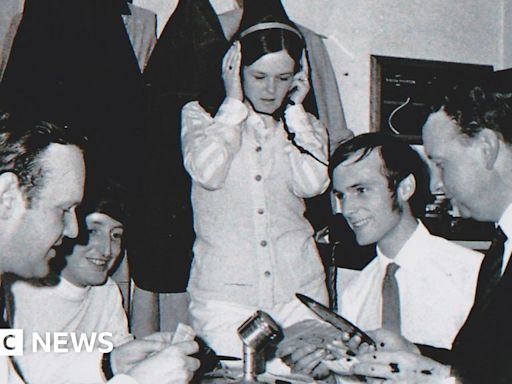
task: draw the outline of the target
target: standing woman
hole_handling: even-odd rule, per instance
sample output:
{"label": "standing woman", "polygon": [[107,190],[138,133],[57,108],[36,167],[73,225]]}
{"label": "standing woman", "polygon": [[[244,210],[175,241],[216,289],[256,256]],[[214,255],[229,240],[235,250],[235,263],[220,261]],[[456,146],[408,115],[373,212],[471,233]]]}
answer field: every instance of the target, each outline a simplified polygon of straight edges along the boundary
{"label": "standing woman", "polygon": [[218,109],[209,114],[198,101],[186,104],[182,112],[182,139],[184,163],[193,180],[192,195],[196,241],[194,245],[194,260],[188,289],[191,296],[190,314],[193,326],[217,353],[240,357],[242,348],[236,331],[237,327],[259,308],[267,312],[284,327],[313,316],[295,297],[296,292],[304,293],[321,302],[327,303],[324,270],[313,239],[313,230],[304,216],[304,199],[323,193],[329,183],[327,169],[328,139],[326,130],[315,117],[305,112],[302,103],[309,90],[304,40],[291,21],[279,14],[273,13],[272,1],[259,1],[258,7],[263,16],[254,21],[254,15],[244,15],[235,41],[224,57],[222,69],[226,97]]}

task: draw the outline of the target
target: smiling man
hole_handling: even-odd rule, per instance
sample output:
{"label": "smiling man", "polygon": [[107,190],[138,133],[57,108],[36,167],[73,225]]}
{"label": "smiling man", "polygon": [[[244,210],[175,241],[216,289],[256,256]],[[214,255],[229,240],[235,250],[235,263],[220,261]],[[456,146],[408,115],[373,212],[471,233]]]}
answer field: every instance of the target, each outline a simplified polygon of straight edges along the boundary
{"label": "smiling man", "polygon": [[[0,276],[8,272],[27,278],[45,276],[49,271],[48,263],[56,254],[54,247],[62,244],[64,237],[75,238],[79,234],[75,210],[82,198],[85,176],[84,160],[81,145],[82,141],[74,137],[69,130],[46,122],[34,122],[0,113]],[[197,351],[197,344],[192,341],[170,346],[170,337],[163,336],[158,339],[147,339],[131,341],[114,350],[111,354],[91,353],[75,373],[72,382],[121,384],[170,383],[186,383],[199,364],[197,360],[186,355]],[[24,382],[8,357],[0,355],[0,383],[19,384]],[[45,366],[39,371],[44,372]]]}
{"label": "smiling man", "polygon": [[465,320],[473,303],[478,271],[482,255],[430,234],[418,218],[422,216],[429,197],[428,168],[415,150],[397,138],[379,133],[370,133],[358,136],[341,145],[333,155],[330,166],[333,192],[343,215],[354,232],[359,245],[377,244],[377,257],[354,278],[341,293],[341,314],[365,330],[370,330],[382,327],[393,330],[416,342],[448,348]]}
{"label": "smiling man", "polygon": [[[34,384],[50,383],[55,384],[70,382],[82,368],[88,366],[86,359],[89,354],[74,354],[77,359],[71,360],[62,358],[57,354],[40,351],[33,351],[33,339],[29,336],[36,333],[44,339],[46,332],[59,332],[74,333],[78,337],[93,341],[94,349],[106,347],[97,337],[99,333],[109,332],[111,336],[107,338],[117,347],[133,339],[128,330],[128,324],[122,304],[122,298],[116,283],[107,275],[121,254],[124,226],[128,222],[126,207],[121,188],[114,184],[94,183],[89,182],[85,200],[77,210],[79,219],[80,235],[75,239],[65,239],[52,265],[52,272],[45,279],[39,280],[16,279],[8,285],[10,293],[9,300],[14,328],[22,328],[27,336],[24,340],[25,355],[17,357],[18,366],[22,369],[25,379]],[[66,347],[72,350],[71,340]]]}
{"label": "smiling man", "polygon": [[[468,315],[474,300],[477,278],[482,255],[441,238],[431,235],[419,219],[423,214],[430,196],[428,167],[416,151],[396,137],[380,133],[369,133],[357,136],[341,144],[334,153],[329,164],[333,196],[337,206],[354,232],[358,243],[362,245],[377,244],[377,255],[359,274],[347,282],[340,294],[340,314],[365,331],[381,328],[400,334],[417,343],[450,349],[456,335]],[[329,353],[323,349],[314,351],[303,348],[285,352],[289,357],[288,361],[294,371],[322,378],[329,374],[329,370],[321,363],[323,359],[330,359]],[[338,348],[333,345],[331,351],[336,355],[344,356],[347,347]]]}
{"label": "smiling man", "polygon": [[[26,277],[43,277],[49,272],[48,261],[56,255],[55,247],[61,244],[64,237],[75,238],[78,233],[75,209],[82,199],[85,173],[83,157],[79,142],[54,125],[46,123],[31,123],[15,119],[4,113],[0,118],[0,273],[10,272]],[[7,358],[0,359],[0,383],[18,383],[22,382]]]}
{"label": "smiling man", "polygon": [[[1,194],[0,205],[2,224],[0,233],[1,255],[0,253],[2,272],[13,272],[25,277],[44,277],[49,271],[48,262],[56,253],[54,247],[59,245],[64,237],[75,238],[78,233],[75,210],[82,197],[85,174],[82,152],[77,145],[66,145],[64,140],[44,146],[41,135],[30,135],[25,132],[18,132],[8,135],[2,131],[0,139],[0,190]],[[49,130],[49,126],[42,125],[33,127],[42,131]],[[31,165],[26,170],[27,163]],[[23,153],[12,153],[16,151]]]}
{"label": "smiling man", "polygon": [[[512,290],[512,269],[510,261],[512,246],[512,105],[512,94],[499,92],[485,81],[457,86],[445,95],[426,121],[422,133],[425,150],[435,165],[437,178],[435,184],[455,202],[464,216],[496,223],[496,234],[483,262],[479,275],[475,304],[455,340],[451,351],[434,350],[424,347],[420,348],[422,355],[408,343],[392,334],[375,335],[394,347],[392,351],[386,349],[361,356],[362,363],[353,368],[360,375],[390,379],[394,382],[421,383],[480,383],[507,384],[512,382],[512,371],[510,367],[510,355],[512,314],[510,297]],[[421,374],[426,370],[433,373],[428,377]],[[443,365],[425,356],[431,357],[443,363]],[[397,368],[391,373],[390,364]]]}

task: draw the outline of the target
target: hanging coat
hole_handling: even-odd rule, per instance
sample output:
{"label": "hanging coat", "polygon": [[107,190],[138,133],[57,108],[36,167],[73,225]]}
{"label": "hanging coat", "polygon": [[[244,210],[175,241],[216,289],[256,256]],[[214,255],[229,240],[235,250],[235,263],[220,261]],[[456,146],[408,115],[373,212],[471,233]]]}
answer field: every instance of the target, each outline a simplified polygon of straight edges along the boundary
{"label": "hanging coat", "polygon": [[220,62],[228,46],[217,17],[208,0],[181,0],[166,25],[152,53],[143,75],[149,97],[148,115],[145,125],[147,132],[145,147],[144,172],[141,179],[137,212],[138,223],[132,250],[129,254],[130,267],[135,283],[142,289],[161,293],[184,292],[188,283],[194,235],[190,197],[190,177],[184,168],[181,150],[181,107],[189,101],[203,97],[213,104],[223,99],[223,84],[220,74]]}
{"label": "hanging coat", "polygon": [[133,160],[142,134],[143,88],[138,65],[121,14],[130,12],[126,2],[121,0],[26,0],[22,19],[15,37],[0,88],[0,101],[5,109],[68,126],[87,135],[89,139],[88,165],[95,173],[102,172],[128,186],[133,182],[132,176],[137,163]]}

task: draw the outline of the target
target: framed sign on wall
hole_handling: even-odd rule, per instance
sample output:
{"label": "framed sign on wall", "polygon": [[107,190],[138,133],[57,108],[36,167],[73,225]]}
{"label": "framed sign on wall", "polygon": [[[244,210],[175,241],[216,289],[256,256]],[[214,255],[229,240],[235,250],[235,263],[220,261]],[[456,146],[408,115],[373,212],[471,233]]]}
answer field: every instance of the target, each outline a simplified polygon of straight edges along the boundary
{"label": "framed sign on wall", "polygon": [[421,144],[421,129],[429,113],[432,103],[455,85],[477,78],[490,75],[493,71],[493,66],[402,58],[371,55],[370,119],[371,130],[391,133],[405,137],[410,143]]}

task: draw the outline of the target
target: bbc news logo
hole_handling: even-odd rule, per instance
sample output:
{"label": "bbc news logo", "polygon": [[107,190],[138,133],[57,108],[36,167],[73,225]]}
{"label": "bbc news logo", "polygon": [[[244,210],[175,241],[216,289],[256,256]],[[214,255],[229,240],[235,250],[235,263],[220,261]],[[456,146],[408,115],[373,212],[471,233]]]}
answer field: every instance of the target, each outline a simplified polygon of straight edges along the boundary
{"label": "bbc news logo", "polygon": [[[108,332],[92,332],[87,334],[83,333],[67,332],[49,332],[41,333],[33,332],[30,336],[32,339],[31,348],[31,352],[66,353],[71,351],[76,352],[92,352],[96,350],[103,353],[107,353],[113,351],[112,333]],[[24,334],[22,329],[0,329],[0,356],[19,356],[25,354],[23,349],[24,343]]]}
{"label": "bbc news logo", "polygon": [[23,329],[0,329],[0,356],[18,356],[23,355]]}

